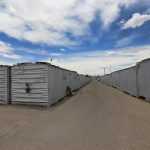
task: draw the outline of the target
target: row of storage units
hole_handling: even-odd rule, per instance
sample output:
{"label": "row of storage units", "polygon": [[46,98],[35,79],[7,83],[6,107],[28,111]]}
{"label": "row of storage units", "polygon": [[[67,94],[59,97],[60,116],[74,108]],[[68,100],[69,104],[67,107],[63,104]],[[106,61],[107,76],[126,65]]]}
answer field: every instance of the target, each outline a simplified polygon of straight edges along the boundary
{"label": "row of storage units", "polygon": [[130,94],[131,95],[138,97],[142,97],[146,99],[146,100],[150,100],[150,59],[147,59],[142,61],[138,63],[137,64],[137,65],[126,69],[114,72],[101,77],[101,82],[102,82],[108,85],[119,89],[120,90]]}
{"label": "row of storage units", "polygon": [[37,62],[35,63],[23,63],[17,64],[13,66],[0,66],[0,102],[7,103],[35,103],[42,104],[51,105],[55,103],[68,94],[69,94],[87,84],[90,82],[90,77],[83,75],[78,74],[77,72],[71,71],[43,62]]}

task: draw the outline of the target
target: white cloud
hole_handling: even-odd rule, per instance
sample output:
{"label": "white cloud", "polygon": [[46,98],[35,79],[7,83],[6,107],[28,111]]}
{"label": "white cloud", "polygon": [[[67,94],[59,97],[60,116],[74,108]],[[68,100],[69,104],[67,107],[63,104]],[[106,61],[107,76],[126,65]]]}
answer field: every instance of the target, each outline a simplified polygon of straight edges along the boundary
{"label": "white cloud", "polygon": [[0,57],[2,57],[10,59],[19,59],[22,57],[16,54],[15,53],[13,49],[10,44],[5,43],[1,41],[0,42]]}
{"label": "white cloud", "polygon": [[69,32],[76,36],[79,36],[89,34],[88,26],[90,22],[94,19],[96,13],[99,13],[100,18],[103,24],[103,28],[108,28],[111,23],[115,21],[120,14],[121,7],[128,7],[138,0],[123,0],[125,1],[119,0],[78,0],[53,0],[55,1],[43,0],[0,0],[0,32],[3,32],[9,35],[18,39],[22,39],[37,43],[37,42],[58,45],[73,45],[78,43],[71,40],[66,37],[65,32]]}
{"label": "white cloud", "polygon": [[[24,53],[25,56],[26,54],[28,58],[30,56],[31,57],[30,60],[32,60],[32,57],[36,58],[41,57],[45,58],[52,57],[56,57],[61,56],[64,54],[60,51],[61,52],[50,52],[49,50],[43,49],[37,49],[39,48],[35,49],[27,48],[22,48],[20,47],[16,49],[16,52],[20,51]],[[26,59],[27,61],[27,58]]]}
{"label": "white cloud", "polygon": [[123,26],[123,29],[134,28],[136,28],[142,26],[145,22],[150,21],[150,14],[146,14],[134,13],[130,19],[126,22],[125,23]]}
{"label": "white cloud", "polygon": [[58,65],[62,67],[67,68],[71,70],[75,70],[79,72],[80,73],[95,75],[99,74],[103,74],[103,68],[106,67],[106,73],[110,73],[110,64],[112,68],[112,71],[114,71],[126,68],[136,64],[136,62],[140,61],[149,57],[150,55],[150,46],[144,46],[142,47],[134,47],[123,49],[117,49],[105,51],[96,51],[83,53],[80,53],[72,55],[64,56],[64,58],[61,57],[57,59],[56,57],[53,61],[53,64]]}

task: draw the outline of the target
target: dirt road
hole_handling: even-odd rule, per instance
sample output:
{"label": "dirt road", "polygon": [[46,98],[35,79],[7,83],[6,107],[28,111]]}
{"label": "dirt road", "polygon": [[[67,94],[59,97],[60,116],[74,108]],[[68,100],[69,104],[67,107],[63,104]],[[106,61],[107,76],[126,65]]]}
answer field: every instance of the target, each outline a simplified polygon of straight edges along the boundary
{"label": "dirt road", "polygon": [[114,89],[106,86],[95,81],[90,84],[81,90],[74,96],[68,100],[64,103],[46,110],[34,107],[32,108],[21,106],[0,106],[0,150],[70,150],[150,150],[150,103],[145,102],[129,96]]}

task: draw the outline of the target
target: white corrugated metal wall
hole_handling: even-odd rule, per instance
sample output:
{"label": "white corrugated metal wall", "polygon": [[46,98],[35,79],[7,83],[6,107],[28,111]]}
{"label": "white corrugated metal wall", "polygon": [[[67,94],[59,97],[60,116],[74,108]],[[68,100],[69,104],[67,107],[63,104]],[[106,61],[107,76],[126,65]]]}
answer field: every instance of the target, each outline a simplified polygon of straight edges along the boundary
{"label": "white corrugated metal wall", "polygon": [[[79,88],[87,83],[87,79],[88,78],[83,75],[79,75],[75,72],[64,69],[61,68],[47,63],[38,62],[36,63],[25,63],[19,64],[12,66],[12,72],[11,70],[12,78],[12,91],[11,89],[12,95],[12,102],[16,102],[37,103],[46,103],[50,105],[57,102],[59,100],[65,96],[66,96],[66,91],[68,86],[72,91]],[[80,76],[80,81],[78,77],[78,76]],[[29,92],[26,91],[29,90]]]}
{"label": "white corrugated metal wall", "polygon": [[144,97],[149,100],[150,100],[150,79],[149,81],[150,75],[150,70],[149,72],[150,64],[150,59],[147,59],[140,62],[135,66],[122,70],[111,73],[113,74],[106,75],[101,77],[101,81],[106,84],[117,88],[122,91],[126,92],[134,96],[140,97]]}
{"label": "white corrugated metal wall", "polygon": [[137,87],[136,83],[137,85],[136,80],[137,82],[136,77],[136,66],[134,67],[130,67],[132,68],[125,69],[121,71],[120,72],[120,90],[130,93],[132,95],[137,96]]}
{"label": "white corrugated metal wall", "polygon": [[[44,103],[48,102],[48,67],[47,65],[39,64],[28,63],[24,63],[24,64],[13,65],[11,73],[12,77],[12,102],[35,102]],[[32,91],[27,91],[27,89],[31,90]]]}
{"label": "white corrugated metal wall", "polygon": [[0,68],[0,103],[9,103],[10,101],[11,96],[10,89],[11,84],[10,79],[10,68],[9,66],[5,66],[1,65]]}
{"label": "white corrugated metal wall", "polygon": [[138,66],[137,78],[138,84],[138,96],[144,97],[148,100],[150,100],[150,59],[146,60],[145,60],[139,63]]}

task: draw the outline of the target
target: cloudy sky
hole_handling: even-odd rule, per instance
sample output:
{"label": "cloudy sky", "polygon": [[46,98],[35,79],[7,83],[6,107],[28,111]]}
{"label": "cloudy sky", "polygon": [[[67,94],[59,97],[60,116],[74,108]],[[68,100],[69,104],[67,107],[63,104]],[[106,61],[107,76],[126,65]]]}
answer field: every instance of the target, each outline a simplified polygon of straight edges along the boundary
{"label": "cloudy sky", "polygon": [[96,74],[103,74],[103,68],[106,67],[106,72],[108,72],[128,67],[143,59],[150,57],[150,0],[53,0],[0,0],[0,64],[12,64],[27,61],[49,61],[51,57],[53,59],[52,63],[56,65],[77,71],[81,73]]}

